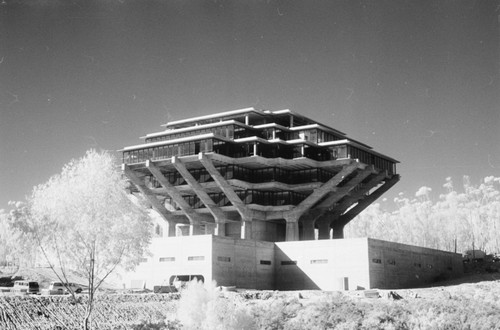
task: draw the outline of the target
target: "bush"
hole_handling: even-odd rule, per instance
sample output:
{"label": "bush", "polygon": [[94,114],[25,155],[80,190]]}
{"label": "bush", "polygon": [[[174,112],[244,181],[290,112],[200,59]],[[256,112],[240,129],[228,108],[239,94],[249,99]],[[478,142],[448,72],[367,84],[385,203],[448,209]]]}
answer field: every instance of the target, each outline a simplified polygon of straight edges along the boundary
{"label": "bush", "polygon": [[298,310],[297,315],[294,319],[291,319],[284,329],[343,329],[358,329],[364,316],[364,313],[362,309],[347,298],[341,295],[334,295],[336,296],[325,297]]}
{"label": "bush", "polygon": [[285,324],[296,317],[298,312],[302,307],[297,298],[284,298],[277,297],[269,300],[264,304],[254,307],[253,311],[254,317],[256,320],[256,328],[259,329],[280,330],[285,329]]}
{"label": "bush", "polygon": [[225,298],[216,286],[215,282],[204,284],[193,279],[181,293],[177,313],[177,317],[184,329],[193,330],[197,329],[210,330],[254,329],[255,327],[253,319],[248,310],[242,302],[238,302]]}

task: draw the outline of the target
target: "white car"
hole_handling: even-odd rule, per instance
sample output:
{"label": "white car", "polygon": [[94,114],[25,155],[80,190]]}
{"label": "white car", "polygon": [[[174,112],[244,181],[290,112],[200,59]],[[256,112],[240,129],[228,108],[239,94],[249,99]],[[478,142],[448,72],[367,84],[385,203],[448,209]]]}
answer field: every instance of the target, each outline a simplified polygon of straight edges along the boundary
{"label": "white car", "polygon": [[64,294],[72,292],[77,293],[77,294],[82,292],[83,291],[83,287],[75,283],[67,283],[65,286],[63,283],[59,282],[51,282],[48,289],[51,295],[52,294]]}
{"label": "white car", "polygon": [[38,294],[39,292],[39,286],[38,282],[33,281],[29,281],[19,280],[14,282],[14,285],[12,291],[16,293],[23,294]]}

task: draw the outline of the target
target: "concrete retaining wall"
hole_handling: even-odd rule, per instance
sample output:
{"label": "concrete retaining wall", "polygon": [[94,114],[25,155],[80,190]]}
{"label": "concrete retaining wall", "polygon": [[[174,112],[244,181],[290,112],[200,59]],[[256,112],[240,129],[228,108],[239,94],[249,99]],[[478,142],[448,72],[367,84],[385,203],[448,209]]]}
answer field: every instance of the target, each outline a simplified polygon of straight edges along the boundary
{"label": "concrete retaining wall", "polygon": [[150,250],[154,253],[133,272],[125,275],[123,282],[125,287],[145,287],[152,290],[154,286],[168,285],[172,275],[202,275],[205,281],[215,280],[220,286],[235,286],[239,288],[273,290],[297,290],[316,289],[327,290],[386,289],[407,288],[431,284],[439,280],[456,277],[463,273],[461,255],[453,253],[367,238],[281,242],[276,243],[210,235],[154,238]]}
{"label": "concrete retaining wall", "polygon": [[454,253],[438,250],[373,239],[368,239],[368,247],[370,271],[370,288],[401,288],[416,287],[433,283],[437,281],[451,278],[455,278],[463,274],[462,255]]}
{"label": "concrete retaining wall", "polygon": [[276,265],[276,289],[281,290],[318,289],[325,290],[338,290],[362,288],[369,288],[367,238],[339,240],[318,240],[276,243],[277,250],[275,255]]}

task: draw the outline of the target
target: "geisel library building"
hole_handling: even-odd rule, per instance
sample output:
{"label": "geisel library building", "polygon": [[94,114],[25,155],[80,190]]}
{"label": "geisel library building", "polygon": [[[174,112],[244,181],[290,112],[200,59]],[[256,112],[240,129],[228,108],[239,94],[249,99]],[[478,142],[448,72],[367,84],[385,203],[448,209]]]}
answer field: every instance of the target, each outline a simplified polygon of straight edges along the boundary
{"label": "geisel library building", "polygon": [[143,260],[136,271],[125,276],[126,286],[143,285],[148,288],[172,284],[175,279],[184,281],[194,277],[208,281],[215,280],[219,285],[253,289],[293,290],[310,289],[335,290],[381,288],[401,288],[429,283],[438,277],[451,277],[460,273],[462,266],[460,255],[447,252],[366,238],[343,239],[343,227],[369,205],[399,181],[395,159],[377,152],[364,143],[348,138],[344,133],[289,110],[271,111],[248,108],[170,122],[164,125],[165,131],[146,135],[144,144],[123,148],[123,171],[131,184],[131,191],[146,198],[159,216],[155,218],[155,234],[150,250],[152,254]]}

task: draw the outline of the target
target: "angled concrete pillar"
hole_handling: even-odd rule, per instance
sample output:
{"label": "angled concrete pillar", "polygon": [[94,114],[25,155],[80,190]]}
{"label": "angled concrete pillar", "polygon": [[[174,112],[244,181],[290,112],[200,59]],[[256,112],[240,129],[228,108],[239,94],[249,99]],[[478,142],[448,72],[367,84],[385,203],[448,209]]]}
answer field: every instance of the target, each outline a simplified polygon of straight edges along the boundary
{"label": "angled concrete pillar", "polygon": [[214,181],[236,209],[240,216],[243,221],[251,221],[252,219],[251,211],[247,207],[234,190],[234,186],[233,188],[222,175],[221,175],[212,162],[212,160],[203,153],[199,153],[199,159],[201,163],[212,177]]}
{"label": "angled concrete pillar", "polygon": [[349,165],[345,165],[340,172],[339,171],[336,175],[316,189],[309,195],[298,205],[291,210],[286,213],[285,218],[294,218],[298,219],[315,204],[320,200],[326,195],[332,191],[337,189],[337,185],[342,182],[345,178],[358,168],[359,164],[356,162],[352,161]]}
{"label": "angled concrete pillar", "polygon": [[126,164],[122,164],[122,170],[125,175],[137,188],[146,199],[150,202],[153,209],[158,212],[161,217],[167,222],[168,226],[168,236],[171,237],[176,236],[175,231],[176,222],[172,220],[172,215],[158,199],[154,193],[147,187],[143,179],[138,177],[136,173],[132,170]]}
{"label": "angled concrete pillar", "polygon": [[201,219],[200,215],[196,213],[196,212],[183,197],[176,187],[171,184],[165,177],[159,168],[151,161],[147,159],[146,163],[146,167],[167,192],[167,193],[175,202],[181,209],[193,225],[199,224],[199,222]]}
{"label": "angled concrete pillar", "polygon": [[193,190],[202,202],[208,209],[213,216],[216,222],[223,222],[227,221],[226,216],[222,210],[215,204],[203,187],[193,176],[178,157],[174,156],[171,160],[172,163],[177,170],[182,176]]}

